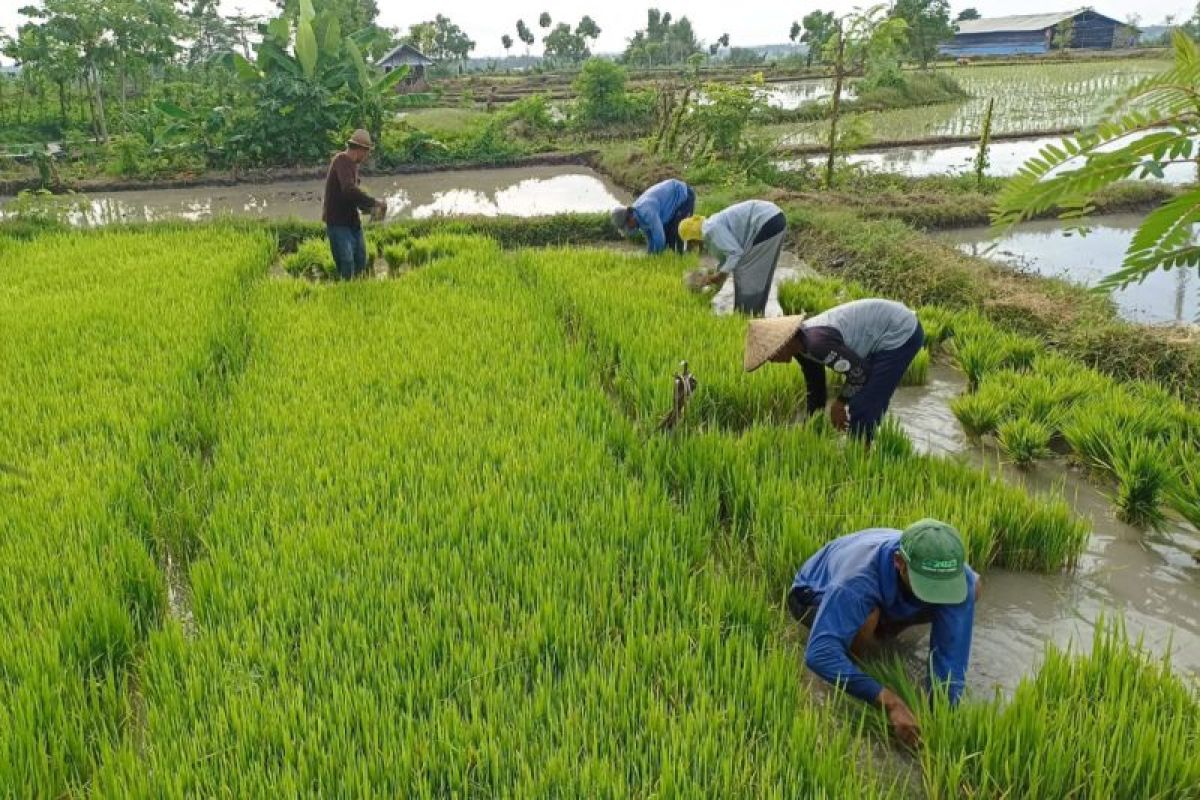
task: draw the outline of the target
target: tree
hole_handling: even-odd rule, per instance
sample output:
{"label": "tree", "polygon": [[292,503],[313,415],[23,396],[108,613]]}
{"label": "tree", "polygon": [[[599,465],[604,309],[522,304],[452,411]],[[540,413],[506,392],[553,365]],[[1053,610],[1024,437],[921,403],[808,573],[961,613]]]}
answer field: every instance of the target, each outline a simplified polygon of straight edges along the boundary
{"label": "tree", "polygon": [[552,19],[549,12],[542,12],[539,17],[539,26],[544,29],[549,29],[552,24]]}
{"label": "tree", "polygon": [[545,57],[556,61],[575,62],[581,61],[590,55],[585,39],[580,35],[573,32],[567,23],[559,23],[552,32],[543,38]]}
{"label": "tree", "polygon": [[727,33],[723,33],[721,37],[719,37],[717,41],[720,46],[724,48],[728,48],[730,43],[730,35]]}
{"label": "tree", "polygon": [[516,29],[518,37],[522,43],[526,44],[526,55],[529,56],[529,49],[535,41],[534,35],[523,20],[518,20],[516,24]]}
{"label": "tree", "polygon": [[953,28],[950,21],[950,11],[949,0],[897,0],[891,11],[891,16],[904,20],[907,25],[907,52],[910,58],[918,63],[924,68],[937,57],[941,43],[953,37]]}
{"label": "tree", "polygon": [[977,20],[981,18],[980,13],[973,7],[969,7],[962,10],[955,19],[955,21],[966,21]]}
{"label": "tree", "polygon": [[1053,42],[1058,48],[1060,52],[1065,54],[1065,51],[1074,44],[1074,18],[1068,18],[1061,21],[1054,27],[1053,34]]}
{"label": "tree", "polygon": [[789,33],[789,39],[794,45],[797,41],[802,33],[802,28],[799,22],[793,20]]}
{"label": "tree", "polygon": [[626,62],[633,63],[675,63],[686,62],[691,55],[703,52],[690,21],[686,16],[674,21],[669,13],[663,14],[658,9],[652,8],[647,10],[647,23],[646,28],[636,31],[628,42],[623,58]]}
{"label": "tree", "polygon": [[476,45],[462,30],[459,26],[443,15],[437,14],[434,20],[410,25],[409,33],[404,41],[434,59],[460,61],[467,58]]}
{"label": "tree", "polygon": [[594,42],[601,35],[601,30],[595,21],[589,16],[585,15],[580,20],[575,29],[576,34],[586,39],[590,39]]}
{"label": "tree", "polygon": [[506,57],[508,56],[512,46],[513,46],[514,42],[511,36],[507,34],[503,34],[501,38],[501,42],[506,52]]}
{"label": "tree", "polygon": [[[1137,177],[1162,176],[1166,166],[1175,163],[1200,164],[1200,47],[1178,28],[1172,34],[1174,64],[1163,72],[1140,81],[1111,104],[1105,120],[1091,130],[1063,140],[1059,145],[1045,147],[1005,184],[993,211],[993,224],[1001,230],[1058,208],[1062,217],[1082,229],[1087,216],[1094,210],[1094,198],[1103,188],[1117,182]],[[1107,291],[1141,281],[1157,270],[1200,270],[1200,247],[1196,244],[1195,231],[1200,219],[1200,189],[1193,187],[1169,198],[1146,216],[1125,254],[1121,269],[1100,282],[1096,290]]]}
{"label": "tree", "polygon": [[800,40],[808,46],[807,65],[811,66],[815,58],[823,57],[828,43],[835,35],[837,24],[833,12],[824,12],[817,10],[810,13],[803,18],[802,25],[804,32]]}
{"label": "tree", "polygon": [[576,116],[583,125],[591,127],[624,121],[629,113],[629,100],[626,90],[626,72],[621,66],[606,59],[591,58],[585,64],[572,85],[578,97],[575,108]]}

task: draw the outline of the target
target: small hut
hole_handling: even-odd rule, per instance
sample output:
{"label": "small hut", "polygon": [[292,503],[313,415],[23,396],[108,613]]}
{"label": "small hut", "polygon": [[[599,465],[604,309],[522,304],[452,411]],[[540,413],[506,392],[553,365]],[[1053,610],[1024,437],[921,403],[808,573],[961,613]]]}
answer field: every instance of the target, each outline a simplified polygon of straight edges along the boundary
{"label": "small hut", "polygon": [[1047,53],[1062,45],[1061,36],[1067,36],[1066,47],[1082,49],[1111,49],[1135,46],[1138,36],[1137,29],[1087,8],[1073,11],[1011,16],[960,21],[952,41],[940,46],[944,54],[957,57],[990,56],[1004,56]]}
{"label": "small hut", "polygon": [[409,90],[419,90],[427,87],[426,69],[436,65],[436,61],[428,57],[412,46],[407,44],[401,44],[390,51],[376,62],[377,66],[388,72],[401,67],[409,67],[409,75],[399,84],[403,88]]}

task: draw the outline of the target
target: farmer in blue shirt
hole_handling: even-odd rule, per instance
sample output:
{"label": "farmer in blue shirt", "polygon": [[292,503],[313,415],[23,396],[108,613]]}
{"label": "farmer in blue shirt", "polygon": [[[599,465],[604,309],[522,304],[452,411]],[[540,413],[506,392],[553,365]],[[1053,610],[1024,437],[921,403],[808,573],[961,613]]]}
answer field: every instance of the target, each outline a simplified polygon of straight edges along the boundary
{"label": "farmer in blue shirt", "polygon": [[864,673],[855,663],[874,643],[891,638],[911,625],[931,623],[928,683],[945,687],[952,705],[961,698],[970,652],[975,604],[981,586],[977,575],[965,564],[965,550],[958,530],[945,523],[925,518],[906,529],[868,529],[833,540],[805,562],[797,574],[787,599],[790,614],[810,630],[806,651],[805,664],[820,677],[860,699],[883,708],[896,734],[910,746],[919,743],[919,729],[914,715],[897,694]]}
{"label": "farmer in blue shirt", "polygon": [[668,179],[651,187],[641,194],[631,206],[615,208],[612,213],[613,223],[621,234],[628,237],[640,230],[646,237],[648,253],[657,255],[669,248],[679,253],[684,252],[685,245],[679,234],[679,223],[694,213],[696,198],[694,190],[681,180]]}

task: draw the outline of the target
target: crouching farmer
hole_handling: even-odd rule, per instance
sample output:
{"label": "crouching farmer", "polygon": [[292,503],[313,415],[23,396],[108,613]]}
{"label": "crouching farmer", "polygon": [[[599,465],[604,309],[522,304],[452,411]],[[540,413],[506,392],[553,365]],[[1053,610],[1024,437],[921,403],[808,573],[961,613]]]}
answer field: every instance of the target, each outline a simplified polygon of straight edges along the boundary
{"label": "crouching farmer", "polygon": [[334,156],[329,167],[324,192],[322,220],[325,224],[332,254],[340,278],[347,281],[367,269],[367,250],[359,212],[371,212],[379,219],[386,213],[386,201],[372,199],[359,186],[359,167],[370,155],[374,147],[369,132],[359,129],[351,136],[345,149]]}
{"label": "crouching farmer", "polygon": [[892,638],[907,627],[920,624],[931,624],[927,682],[934,688],[944,687],[951,703],[956,705],[962,695],[970,651],[975,605],[981,585],[977,576],[965,563],[964,547],[958,531],[946,523],[928,519],[915,523],[902,532],[894,529],[868,529],[831,541],[801,566],[786,600],[791,616],[810,629],[805,656],[806,665],[821,678],[863,701],[883,708],[897,737],[911,746],[919,743],[919,727],[912,712],[898,695],[861,671],[855,664],[875,643]]}
{"label": "crouching farmer", "polygon": [[751,321],[747,333],[744,366],[749,373],[767,362],[786,363],[794,359],[799,363],[806,381],[808,414],[824,410],[827,400],[826,367],[844,377],[845,383],[830,408],[830,418],[836,427],[871,442],[908,367],[924,344],[924,332],[915,313],[901,303],[880,299],[863,299],[837,306],[811,318],[802,315]]}
{"label": "crouching farmer", "polygon": [[676,179],[668,179],[651,187],[639,196],[631,206],[614,208],[611,215],[613,224],[624,237],[631,237],[640,231],[645,235],[648,253],[659,254],[669,249],[679,253],[684,252],[684,244],[679,235],[679,224],[694,213],[696,198],[695,191],[684,182]]}
{"label": "crouching farmer", "polygon": [[709,284],[720,284],[731,274],[734,281],[734,306],[740,312],[761,316],[766,308],[775,271],[781,255],[786,233],[786,217],[779,207],[767,201],[750,200],[731,206],[711,217],[693,216],[680,223],[680,235],[684,242],[701,241],[718,260],[719,272]]}

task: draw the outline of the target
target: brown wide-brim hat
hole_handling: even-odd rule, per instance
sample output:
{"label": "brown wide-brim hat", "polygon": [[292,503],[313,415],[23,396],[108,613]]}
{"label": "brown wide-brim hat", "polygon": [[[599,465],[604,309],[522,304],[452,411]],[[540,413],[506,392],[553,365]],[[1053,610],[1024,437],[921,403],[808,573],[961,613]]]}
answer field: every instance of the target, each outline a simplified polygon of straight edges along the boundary
{"label": "brown wide-brim hat", "polygon": [[348,144],[354,146],[368,150],[374,150],[374,144],[369,132],[363,129],[358,129],[349,137]]}
{"label": "brown wide-brim hat", "polygon": [[745,343],[744,360],[744,368],[746,372],[753,372],[773,357],[798,333],[807,315],[794,315],[767,319],[754,319],[749,322]]}

